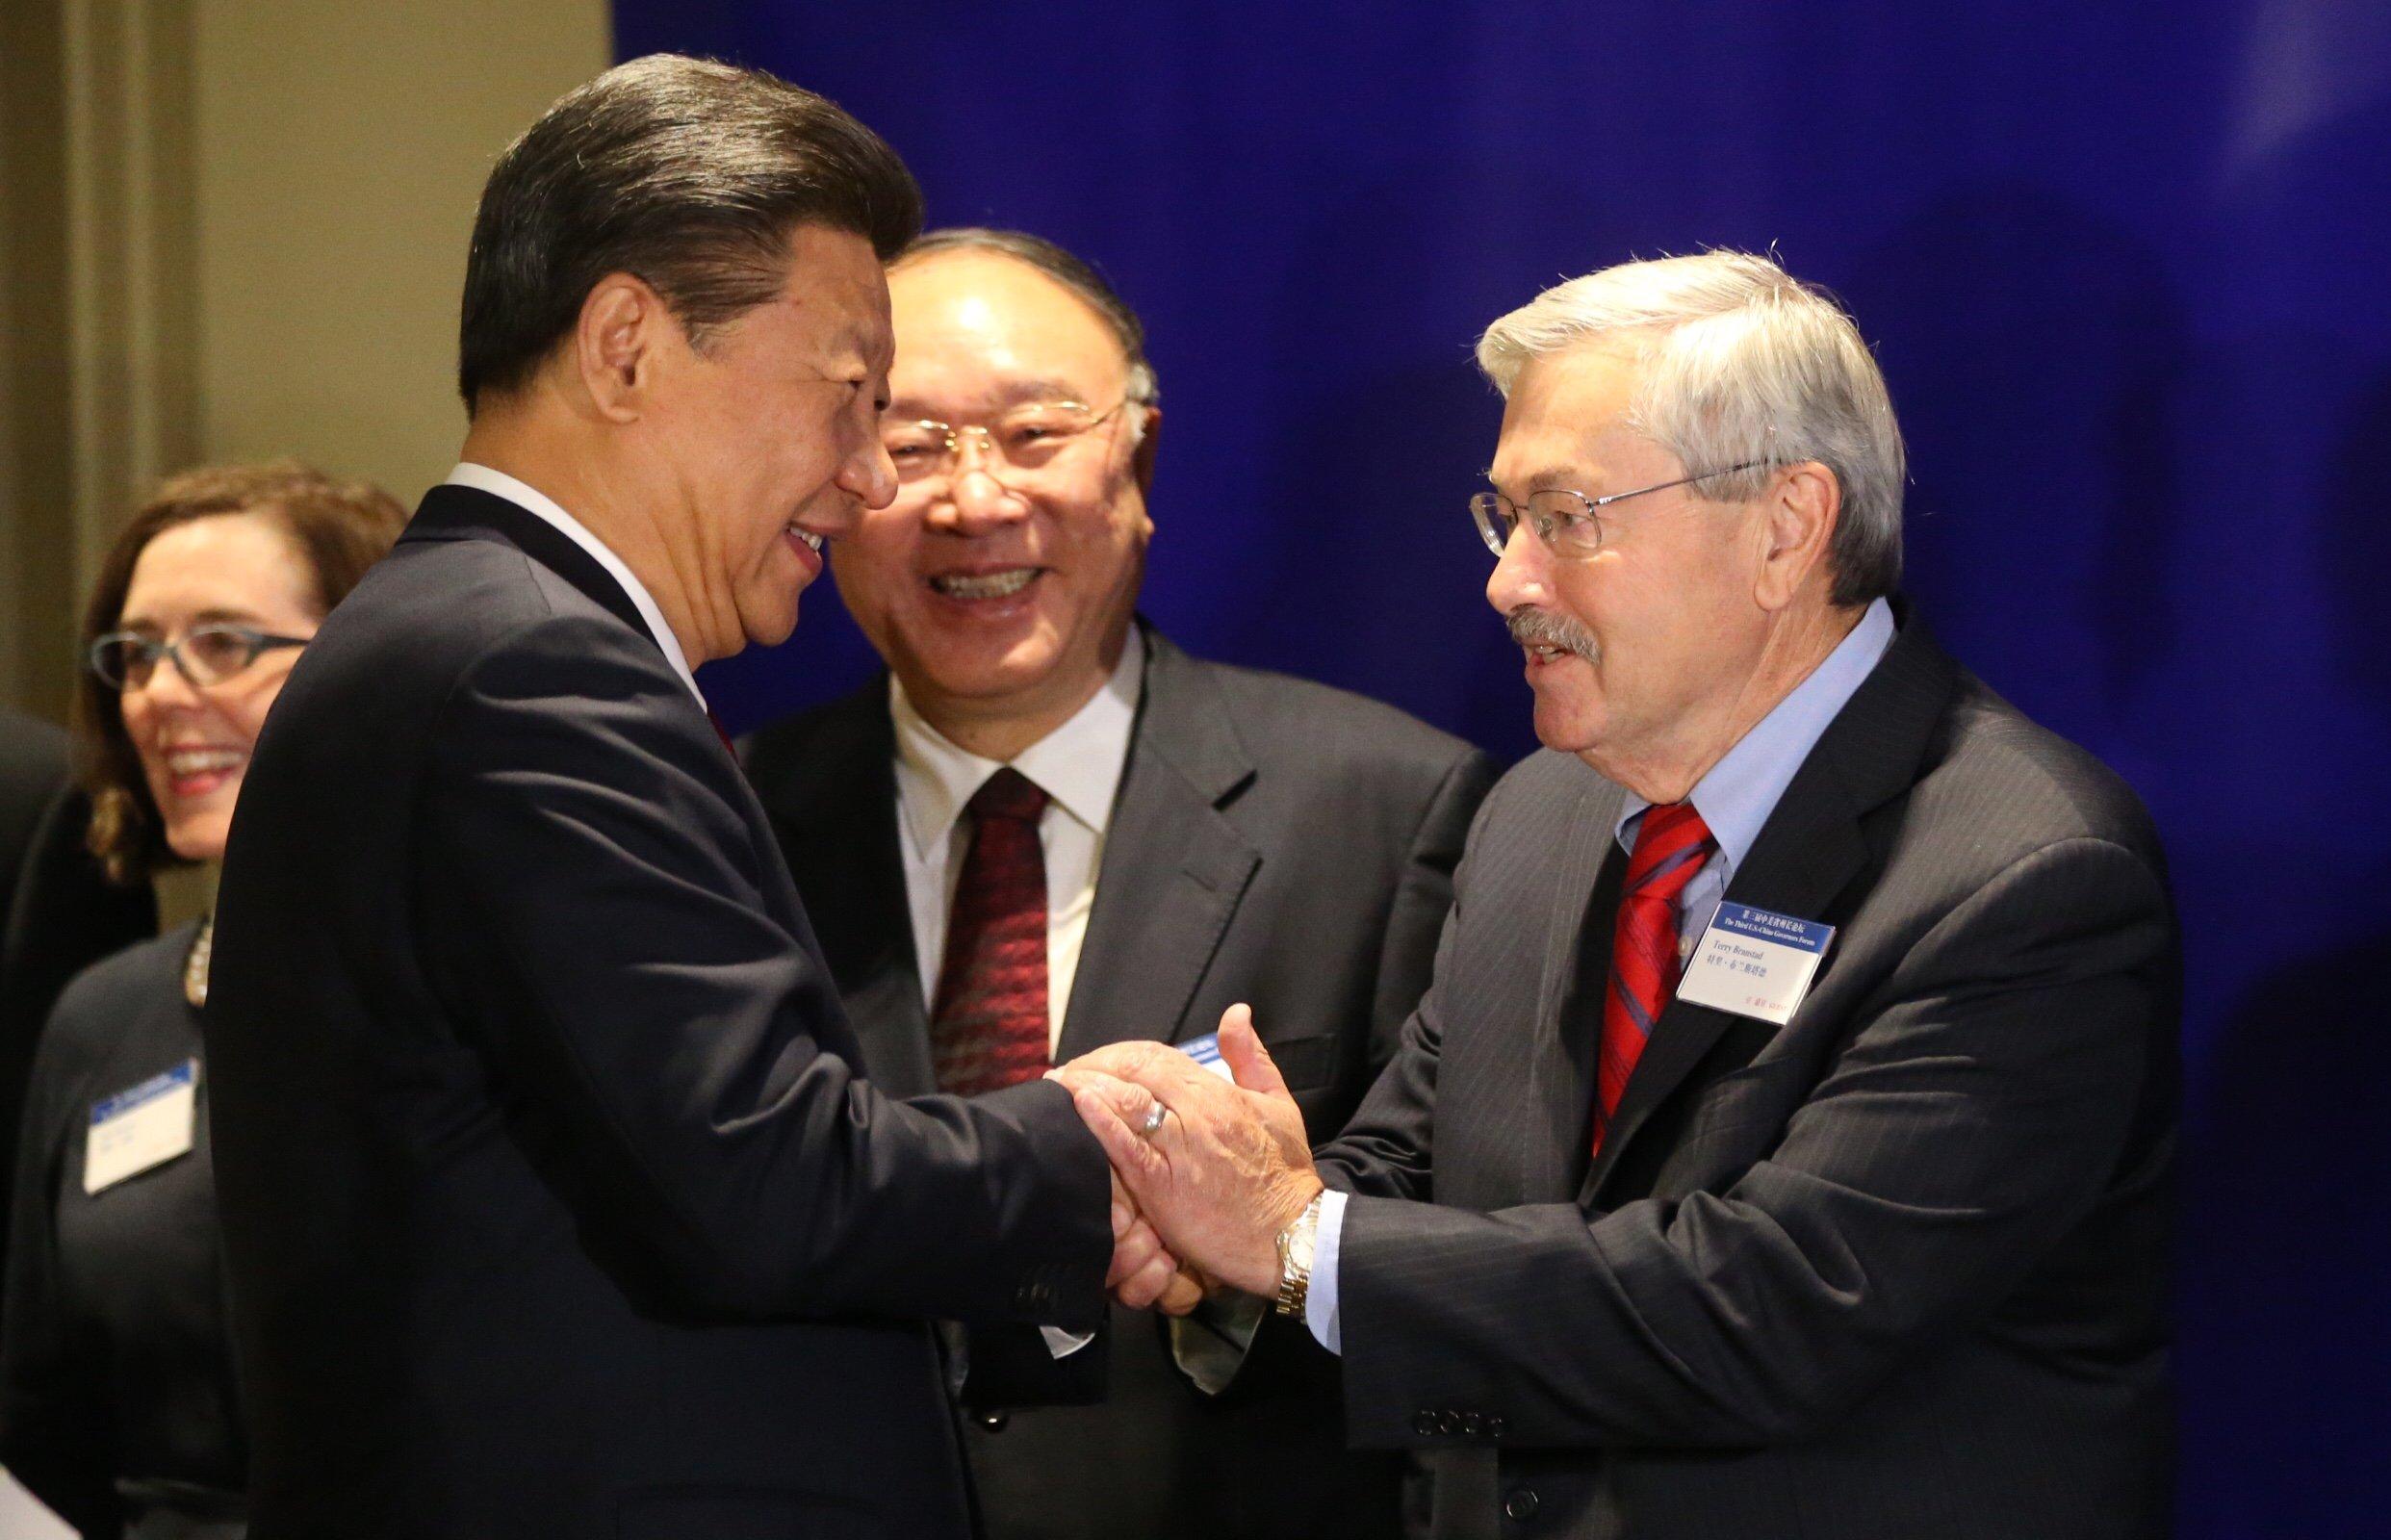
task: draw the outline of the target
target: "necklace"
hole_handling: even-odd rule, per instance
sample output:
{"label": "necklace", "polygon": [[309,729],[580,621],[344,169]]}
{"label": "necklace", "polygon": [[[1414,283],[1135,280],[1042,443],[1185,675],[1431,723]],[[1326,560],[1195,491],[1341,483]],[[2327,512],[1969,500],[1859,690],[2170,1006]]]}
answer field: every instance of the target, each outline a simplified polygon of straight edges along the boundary
{"label": "necklace", "polygon": [[203,918],[188,952],[183,972],[183,988],[187,1001],[194,1010],[204,1008],[208,997],[213,931],[213,914]]}

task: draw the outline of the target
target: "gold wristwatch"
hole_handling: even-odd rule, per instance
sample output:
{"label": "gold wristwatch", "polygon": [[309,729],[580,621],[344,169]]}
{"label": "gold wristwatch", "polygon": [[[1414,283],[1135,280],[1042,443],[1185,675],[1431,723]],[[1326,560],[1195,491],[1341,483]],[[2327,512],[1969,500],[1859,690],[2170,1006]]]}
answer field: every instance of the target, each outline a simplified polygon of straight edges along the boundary
{"label": "gold wristwatch", "polygon": [[1278,1292],[1273,1306],[1278,1314],[1299,1319],[1304,1316],[1313,1264],[1317,1232],[1324,1193],[1316,1194],[1298,1217],[1274,1238],[1280,1272]]}

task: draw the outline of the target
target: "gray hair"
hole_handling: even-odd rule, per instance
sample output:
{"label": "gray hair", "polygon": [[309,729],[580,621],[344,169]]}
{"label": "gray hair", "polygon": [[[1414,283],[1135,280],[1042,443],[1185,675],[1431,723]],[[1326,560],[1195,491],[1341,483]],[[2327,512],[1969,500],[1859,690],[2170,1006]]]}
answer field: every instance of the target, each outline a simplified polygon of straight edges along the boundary
{"label": "gray hair", "polygon": [[1490,324],[1476,347],[1479,368],[1506,397],[1529,359],[1607,340],[1632,348],[1644,369],[1629,424],[1674,455],[1687,473],[1758,461],[1754,470],[1705,479],[1692,490],[1722,501],[1756,496],[1773,468],[1813,460],[1828,467],[1841,489],[1841,511],[1829,550],[1833,603],[1855,605],[1893,592],[1901,575],[1905,450],[1882,374],[1849,315],[1823,290],[1793,278],[1767,257],[1718,249],[1699,255],[1625,263],[1558,284]]}
{"label": "gray hair", "polygon": [[1145,351],[1144,326],[1139,317],[1093,266],[1055,243],[1026,232],[982,227],[958,226],[934,229],[916,237],[887,264],[891,270],[949,251],[985,251],[1011,258],[1051,278],[1093,309],[1121,345],[1127,368],[1125,397],[1131,402],[1145,406],[1159,405],[1159,382]]}

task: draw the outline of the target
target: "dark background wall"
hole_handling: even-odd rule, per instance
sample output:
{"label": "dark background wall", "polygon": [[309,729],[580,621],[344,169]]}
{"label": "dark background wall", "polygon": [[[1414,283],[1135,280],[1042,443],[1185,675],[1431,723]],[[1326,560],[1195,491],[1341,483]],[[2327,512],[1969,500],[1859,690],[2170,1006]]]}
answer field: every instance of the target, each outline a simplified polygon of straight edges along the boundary
{"label": "dark background wall", "polygon": [[[1909,588],[1943,641],[2000,689],[2121,769],[2149,801],[2169,839],[2189,944],[2188,1130],[2180,1300],[2186,1535],[2332,1537],[2391,1533],[2391,8],[2374,0],[1933,6],[1715,0],[1632,7],[1120,4],[803,6],[791,0],[616,0],[619,51],[701,51],[766,65],[842,101],[888,137],[923,179],[934,223],[993,222],[1045,233],[1098,262],[1149,321],[1166,403],[1148,612],[1199,652],[1302,672],[1386,698],[1509,755],[1530,746],[1519,663],[1479,593],[1489,564],[1461,510],[1491,452],[1500,405],[1469,366],[1482,324],[1554,280],[1625,258],[1726,244],[1766,249],[1844,295],[1882,355],[1913,449]],[[860,680],[869,654],[819,592],[795,643],[708,673],[733,726],[750,726]]]}

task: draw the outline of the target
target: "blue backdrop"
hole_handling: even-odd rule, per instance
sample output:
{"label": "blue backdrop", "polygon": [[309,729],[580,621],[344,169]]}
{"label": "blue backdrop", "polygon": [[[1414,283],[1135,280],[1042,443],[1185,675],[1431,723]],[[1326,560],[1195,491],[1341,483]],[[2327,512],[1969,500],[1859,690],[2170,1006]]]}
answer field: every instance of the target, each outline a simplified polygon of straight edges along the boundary
{"label": "blue backdrop", "polygon": [[[888,137],[921,176],[934,223],[992,222],[1045,233],[1098,262],[1146,318],[1166,398],[1148,612],[1198,652],[1298,671],[1383,697],[1508,755],[1531,743],[1517,657],[1479,594],[1489,565],[1462,508],[1490,454],[1500,405],[1468,363],[1478,329],[1549,282],[1624,258],[1720,244],[1765,248],[1845,296],[1880,351],[1913,451],[1909,588],[1945,643],[2027,710],[2097,752],[2141,789],[2167,834],[2188,937],[2188,1147],[2180,1301],[2186,1535],[2332,1537],[2391,1533],[2391,1226],[2382,1210],[2391,1161],[2391,821],[2382,810],[2391,755],[2391,9],[2378,0],[2193,0],[2163,6],[1681,0],[1665,5],[1253,6],[1059,0],[1033,7],[616,0],[619,52],[675,48],[758,63],[840,100]],[[859,680],[868,654],[819,593],[794,644],[708,673],[735,727],[752,725]]]}

